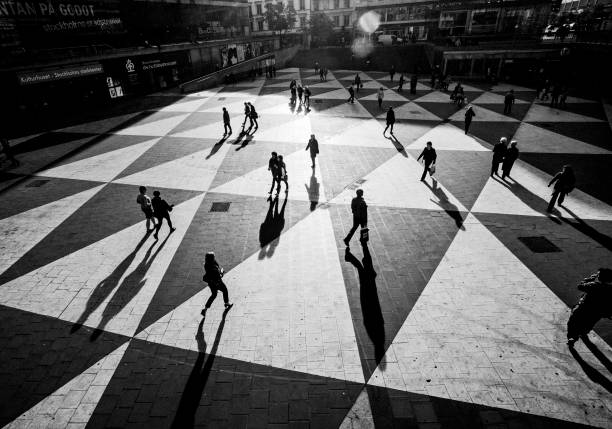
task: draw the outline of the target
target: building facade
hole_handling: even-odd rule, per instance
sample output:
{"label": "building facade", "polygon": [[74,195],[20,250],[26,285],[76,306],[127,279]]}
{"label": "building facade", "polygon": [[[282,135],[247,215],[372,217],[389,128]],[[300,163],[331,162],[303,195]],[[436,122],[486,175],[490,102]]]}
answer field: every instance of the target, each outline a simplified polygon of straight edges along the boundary
{"label": "building facade", "polygon": [[546,24],[554,2],[549,0],[391,0],[356,0],[356,16],[372,11],[379,15],[381,23],[378,32],[421,40],[449,37],[497,33],[528,32],[542,29]]}

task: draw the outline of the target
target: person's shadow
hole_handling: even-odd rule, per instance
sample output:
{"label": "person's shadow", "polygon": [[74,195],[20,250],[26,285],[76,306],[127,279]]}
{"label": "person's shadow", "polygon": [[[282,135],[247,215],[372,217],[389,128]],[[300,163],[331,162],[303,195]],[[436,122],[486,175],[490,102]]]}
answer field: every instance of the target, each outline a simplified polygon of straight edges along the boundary
{"label": "person's shadow", "polygon": [[186,384],[183,392],[171,427],[176,429],[191,428],[195,426],[195,417],[198,409],[212,369],[223,330],[227,314],[230,309],[226,309],[222,314],[222,318],[218,327],[214,341],[205,363],[206,353],[206,344],[203,332],[204,317],[200,322],[195,336],[198,346],[198,356]]}
{"label": "person's shadow", "polygon": [[134,249],[108,276],[97,284],[87,302],[85,309],[79,318],[74,324],[71,329],[71,333],[78,331],[83,325],[91,314],[98,308],[117,286],[119,282],[133,261],[136,255],[147,239],[151,232],[147,232]]}
{"label": "person's shadow", "polygon": [[405,157],[409,157],[406,151],[405,152],[405,148],[395,135],[390,134],[387,136],[385,136],[385,138],[391,141],[394,146],[397,150],[399,152]]}
{"label": "person's shadow", "polygon": [[376,280],[377,273],[374,269],[370,252],[366,242],[362,246],[364,256],[361,262],[353,255],[348,247],[345,249],[345,261],[349,262],[357,269],[360,286],[360,301],[363,318],[363,322],[367,333],[374,347],[374,352],[376,364],[384,371],[386,365],[382,362],[385,352],[385,333],[384,320],[377,291]]}
{"label": "person's shadow", "polygon": [[310,204],[310,210],[313,211],[315,210],[318,204],[320,196],[320,185],[315,175],[315,171],[313,168],[312,173],[310,180],[310,184],[305,184],[306,190],[309,196]]}
{"label": "person's shadow", "polygon": [[[581,367],[589,379],[605,388],[608,392],[612,393],[612,381],[589,363],[585,361],[575,349],[574,347],[570,347],[570,352],[574,358]],[[605,367],[610,372],[612,372],[612,363],[596,345],[585,335],[581,337],[585,345],[593,354]]]}
{"label": "person's shadow", "polygon": [[437,201],[430,199],[433,203],[439,206],[454,220],[457,227],[462,230],[466,230],[463,224],[464,220],[457,206],[450,202],[446,194],[443,189],[438,187],[438,183],[436,179],[432,178],[432,185],[430,185],[425,181],[424,183],[431,189],[433,193],[438,199]]}
{"label": "person's shadow", "polygon": [[223,144],[227,139],[230,136],[224,136],[212,147],[210,152],[206,157],[206,159],[209,159],[216,154]]}
{"label": "person's shadow", "polygon": [[166,243],[170,236],[168,235],[151,256],[152,251],[156,244],[155,242],[148,248],[146,253],[139,265],[129,274],[122,281],[106,306],[103,311],[101,320],[98,326],[91,335],[90,340],[94,341],[100,336],[108,322],[114,318],[138,293],[144,286],[146,282],[145,276],[156,258]]}
{"label": "person's shadow", "polygon": [[269,197],[269,208],[264,221],[260,226],[259,237],[260,245],[261,249],[258,258],[263,259],[266,257],[271,257],[279,243],[280,236],[285,225],[284,213],[288,199],[286,197],[279,212],[279,197],[273,198]]}
{"label": "person's shadow", "polygon": [[[253,134],[244,134],[236,140],[237,141],[232,144],[236,144],[240,143],[240,140],[242,140],[241,144],[234,150],[238,151],[246,147],[253,139]],[[244,137],[243,140],[241,137]]]}

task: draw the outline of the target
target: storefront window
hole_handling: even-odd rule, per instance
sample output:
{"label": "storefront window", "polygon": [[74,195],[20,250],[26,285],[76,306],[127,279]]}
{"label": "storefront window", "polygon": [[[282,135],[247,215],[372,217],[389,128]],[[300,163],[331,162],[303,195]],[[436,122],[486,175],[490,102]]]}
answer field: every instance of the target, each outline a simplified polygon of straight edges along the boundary
{"label": "storefront window", "polygon": [[491,32],[495,31],[498,17],[499,13],[498,9],[494,10],[474,10],[472,17],[472,24],[471,29],[473,33]]}

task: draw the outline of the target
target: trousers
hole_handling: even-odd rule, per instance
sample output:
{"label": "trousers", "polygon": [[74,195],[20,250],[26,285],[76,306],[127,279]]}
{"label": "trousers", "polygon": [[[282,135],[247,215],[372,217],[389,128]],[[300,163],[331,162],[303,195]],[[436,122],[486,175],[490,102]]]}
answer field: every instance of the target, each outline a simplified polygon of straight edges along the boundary
{"label": "trousers", "polygon": [[219,291],[221,291],[223,295],[223,300],[226,305],[229,301],[228,291],[226,286],[221,280],[219,282],[213,285],[209,285],[211,291],[211,295],[205,304],[205,308],[210,308],[216,297]]}

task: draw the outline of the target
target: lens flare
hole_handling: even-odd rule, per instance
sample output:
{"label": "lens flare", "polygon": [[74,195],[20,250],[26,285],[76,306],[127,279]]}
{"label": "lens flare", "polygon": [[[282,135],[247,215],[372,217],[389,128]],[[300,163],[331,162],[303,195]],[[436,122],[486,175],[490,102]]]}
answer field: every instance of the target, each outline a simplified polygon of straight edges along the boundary
{"label": "lens flare", "polygon": [[372,33],[376,31],[380,25],[380,15],[373,11],[368,11],[359,18],[358,25],[362,32],[367,33]]}
{"label": "lens flare", "polygon": [[367,57],[374,50],[374,46],[370,40],[366,38],[358,38],[353,41],[351,48],[353,53],[356,57],[363,58]]}

